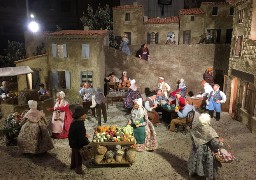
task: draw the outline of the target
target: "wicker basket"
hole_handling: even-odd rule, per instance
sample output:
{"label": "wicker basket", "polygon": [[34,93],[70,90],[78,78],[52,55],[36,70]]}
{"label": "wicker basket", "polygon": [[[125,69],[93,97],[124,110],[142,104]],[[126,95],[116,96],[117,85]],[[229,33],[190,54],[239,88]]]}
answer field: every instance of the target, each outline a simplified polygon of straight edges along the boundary
{"label": "wicker basket", "polygon": [[87,145],[80,149],[80,153],[84,161],[88,161],[93,159],[94,157],[94,150],[93,145],[92,147],[89,143],[89,145]]}

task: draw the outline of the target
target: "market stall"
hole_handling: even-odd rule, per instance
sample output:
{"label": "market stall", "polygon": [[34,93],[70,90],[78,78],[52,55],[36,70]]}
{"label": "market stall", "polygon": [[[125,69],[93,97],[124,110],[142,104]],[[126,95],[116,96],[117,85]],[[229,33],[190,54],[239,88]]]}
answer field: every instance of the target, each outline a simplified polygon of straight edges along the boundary
{"label": "market stall", "polygon": [[93,160],[96,165],[107,165],[111,164],[122,165],[131,165],[135,162],[135,158],[136,152],[135,147],[136,141],[133,135],[133,131],[132,126],[128,125],[126,126],[121,128],[114,126],[98,126],[95,130],[92,143],[89,145],[92,147],[93,155]]}

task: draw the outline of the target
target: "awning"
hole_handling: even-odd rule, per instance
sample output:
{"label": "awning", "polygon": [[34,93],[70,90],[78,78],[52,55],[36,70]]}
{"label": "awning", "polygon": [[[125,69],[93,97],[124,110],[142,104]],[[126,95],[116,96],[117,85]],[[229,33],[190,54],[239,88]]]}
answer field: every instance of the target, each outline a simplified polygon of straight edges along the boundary
{"label": "awning", "polygon": [[34,71],[28,66],[19,66],[17,67],[12,67],[0,68],[0,77],[13,76],[25,74],[31,73]]}

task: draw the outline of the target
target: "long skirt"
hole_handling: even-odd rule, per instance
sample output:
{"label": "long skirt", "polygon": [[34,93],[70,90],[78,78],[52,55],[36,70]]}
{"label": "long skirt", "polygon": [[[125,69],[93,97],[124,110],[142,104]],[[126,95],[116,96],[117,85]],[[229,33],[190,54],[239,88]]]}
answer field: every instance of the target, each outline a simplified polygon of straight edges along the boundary
{"label": "long skirt", "polygon": [[54,148],[53,144],[51,139],[46,125],[42,125],[39,121],[38,123],[26,122],[22,127],[18,137],[18,146],[22,154],[23,153],[30,153],[34,154],[43,153],[48,151]]}
{"label": "long skirt", "polygon": [[145,145],[146,150],[153,150],[157,149],[158,145],[158,143],[156,139],[156,132],[153,124],[149,121],[148,121],[146,126],[145,127],[146,134]]}

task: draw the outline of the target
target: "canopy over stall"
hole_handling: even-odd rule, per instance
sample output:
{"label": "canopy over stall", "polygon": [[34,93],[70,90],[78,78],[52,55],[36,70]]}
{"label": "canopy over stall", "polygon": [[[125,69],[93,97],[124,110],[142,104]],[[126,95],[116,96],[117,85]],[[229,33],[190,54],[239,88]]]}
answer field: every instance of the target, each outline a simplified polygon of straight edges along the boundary
{"label": "canopy over stall", "polygon": [[32,73],[34,71],[28,66],[19,66],[17,67],[12,67],[0,68],[0,77],[14,76],[19,75]]}

